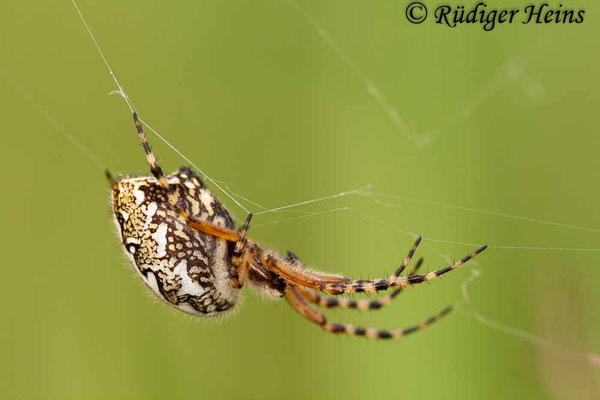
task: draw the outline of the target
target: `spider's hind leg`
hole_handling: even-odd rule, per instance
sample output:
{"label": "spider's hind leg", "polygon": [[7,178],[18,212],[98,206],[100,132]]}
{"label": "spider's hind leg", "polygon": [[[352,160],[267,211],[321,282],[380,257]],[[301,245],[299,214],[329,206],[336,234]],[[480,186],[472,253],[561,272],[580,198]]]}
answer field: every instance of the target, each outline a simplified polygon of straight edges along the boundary
{"label": "spider's hind leg", "polygon": [[144,149],[146,156],[147,161],[150,167],[152,173],[159,183],[165,189],[172,195],[173,191],[169,186],[167,182],[166,178],[160,166],[157,164],[156,159],[151,149],[141,125],[140,121],[138,117],[137,112],[133,112],[133,118],[140,141]]}
{"label": "spider's hind leg", "polygon": [[[354,309],[363,311],[367,311],[380,309],[389,304],[402,292],[404,288],[396,288],[390,293],[385,296],[375,300],[365,299],[350,299],[335,297],[326,297],[320,295],[314,291],[298,286],[297,291],[304,299],[321,307],[328,308],[333,308]],[[423,258],[420,258],[411,271],[408,276],[414,276],[423,263]]]}
{"label": "spider's hind leg", "polygon": [[334,295],[349,293],[373,293],[395,287],[402,288],[434,279],[459,267],[485,250],[488,246],[483,246],[454,263],[444,268],[421,275],[417,274],[406,277],[400,276],[414,252],[420,241],[420,236],[413,246],[407,258],[396,272],[387,278],[370,280],[357,280],[344,277],[335,277],[317,273],[309,270],[300,268],[271,251],[259,251],[258,257],[262,265],[270,269],[277,274],[296,285]]}
{"label": "spider's hind leg", "polygon": [[304,298],[297,290],[297,286],[289,283],[286,288],[285,297],[289,304],[299,313],[314,323],[318,324],[321,328],[330,333],[352,335],[363,336],[368,338],[391,339],[395,339],[423,329],[435,322],[452,310],[451,307],[447,307],[439,313],[420,323],[411,327],[405,329],[391,330],[382,330],[371,328],[363,328],[348,324],[329,323],[324,315],[309,305]]}

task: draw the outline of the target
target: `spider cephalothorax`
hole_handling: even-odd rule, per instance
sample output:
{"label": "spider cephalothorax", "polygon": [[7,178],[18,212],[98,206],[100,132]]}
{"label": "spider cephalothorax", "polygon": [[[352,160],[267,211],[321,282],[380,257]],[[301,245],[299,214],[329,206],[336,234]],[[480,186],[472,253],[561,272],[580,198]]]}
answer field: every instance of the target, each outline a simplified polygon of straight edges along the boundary
{"label": "spider cephalothorax", "polygon": [[[285,258],[271,250],[260,248],[257,243],[246,238],[252,214],[248,216],[242,228],[236,232],[231,216],[220,202],[203,184],[199,177],[188,168],[182,168],[166,177],[155,160],[135,112],[134,119],[153,177],[126,178],[113,182],[113,202],[115,218],[124,250],[135,270],[158,297],[181,310],[193,314],[210,316],[226,312],[236,304],[240,290],[246,282],[262,293],[275,298],[284,297],[296,311],[329,332],[381,338],[396,338],[426,327],[448,312],[450,307],[425,321],[408,329],[387,331],[328,322],[323,314],[316,310],[310,303],[329,308],[339,307],[366,310],[381,308],[397,296],[404,287],[433,279],[458,267],[484,250],[484,246],[445,268],[422,275],[417,273],[421,263],[421,259],[407,276],[403,274],[420,242],[419,237],[396,272],[388,278],[371,280],[355,280],[337,275],[325,274],[307,269],[297,257],[290,252]],[[386,290],[391,288],[393,292],[378,300],[353,300],[319,296],[317,292],[335,295]]]}

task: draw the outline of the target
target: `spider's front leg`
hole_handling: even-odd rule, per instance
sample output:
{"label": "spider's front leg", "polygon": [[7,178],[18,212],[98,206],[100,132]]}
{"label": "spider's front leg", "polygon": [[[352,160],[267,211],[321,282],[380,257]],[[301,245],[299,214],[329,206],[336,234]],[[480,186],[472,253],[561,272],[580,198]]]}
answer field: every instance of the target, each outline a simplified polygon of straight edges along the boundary
{"label": "spider's front leg", "polygon": [[[303,266],[299,259],[292,253],[288,253],[288,258],[284,259],[274,252],[270,250],[260,250],[258,255],[260,261],[263,265],[284,278],[300,286],[322,291],[331,294],[354,293],[348,292],[333,293],[323,289],[331,285],[348,285],[354,281],[346,277],[333,275],[312,271]],[[393,277],[399,277],[410,262],[422,238],[418,237],[401,265],[394,274]],[[386,290],[387,288],[377,289],[379,290]]]}
{"label": "spider's front leg", "polygon": [[[393,287],[397,287],[401,288],[431,280],[457,268],[464,264],[487,248],[487,245],[482,247],[464,257],[460,260],[444,268],[422,275],[418,274],[406,277],[399,276],[406,267],[405,263],[392,275],[386,279],[366,280],[354,280],[340,276],[337,281],[325,280],[318,274],[311,271],[298,269],[297,265],[292,265],[286,260],[269,250],[259,250],[258,256],[261,263],[268,268],[283,278],[296,284],[296,285],[334,295],[338,295],[348,293],[371,293],[387,289]],[[413,246],[407,258],[410,259],[416,248],[420,242],[421,238],[419,237]]]}
{"label": "spider's front leg", "polygon": [[[380,309],[389,304],[402,292],[404,288],[396,288],[390,293],[378,299],[353,299],[321,296],[317,292],[303,287],[297,286],[296,289],[299,295],[303,297],[304,299],[321,307],[328,308],[333,308],[354,309],[363,311],[376,310]],[[416,274],[423,262],[423,258],[421,257],[408,275],[408,276],[412,276]]]}

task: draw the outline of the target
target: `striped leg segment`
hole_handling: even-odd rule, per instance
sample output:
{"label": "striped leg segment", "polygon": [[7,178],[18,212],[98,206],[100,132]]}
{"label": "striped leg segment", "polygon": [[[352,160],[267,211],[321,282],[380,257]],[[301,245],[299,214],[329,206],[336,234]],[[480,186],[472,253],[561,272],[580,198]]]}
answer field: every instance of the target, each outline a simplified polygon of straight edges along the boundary
{"label": "striped leg segment", "polygon": [[239,234],[239,238],[235,246],[234,252],[239,255],[242,251],[243,248],[246,244],[246,240],[247,232],[249,228],[249,225],[253,215],[251,212],[247,217],[243,226]]}
{"label": "striped leg segment", "polygon": [[169,186],[167,182],[166,178],[162,170],[158,165],[155,157],[152,152],[136,112],[133,113],[133,118],[138,134],[140,140],[144,149],[146,156],[147,161],[150,167],[151,171],[154,176],[158,181],[162,187],[166,189],[172,195],[173,191]]}
{"label": "striped leg segment", "polygon": [[[283,258],[271,250],[265,249],[261,249],[258,254],[261,263],[272,270],[277,274],[290,281],[299,285],[319,290],[330,285],[341,285],[345,286],[350,284],[354,281],[349,278],[337,275],[326,274],[310,270],[304,267],[296,255],[288,251],[288,258]],[[404,270],[412,258],[412,257],[421,240],[419,236],[401,265],[392,277],[398,277]],[[331,294],[341,294],[346,292],[330,293]]]}
{"label": "striped leg segment", "polygon": [[258,246],[254,243],[246,249],[247,242],[246,237],[253,214],[250,213],[247,217],[243,226],[239,233],[239,238],[234,249],[233,260],[230,271],[231,278],[233,286],[237,288],[242,288],[250,266],[250,264],[258,250]]}
{"label": "striped leg segment", "polygon": [[351,280],[339,275],[325,273],[312,270],[307,270],[302,263],[298,256],[290,251],[287,251],[287,256],[285,259],[290,266],[301,273],[307,273],[314,278],[324,282],[331,283],[343,283],[348,282]]}
{"label": "striped leg segment", "polygon": [[221,238],[228,241],[237,242],[240,238],[238,232],[211,223],[205,222],[195,217],[188,214],[179,204],[179,200],[174,190],[170,187],[162,170],[156,161],[141,125],[140,121],[136,112],[133,112],[133,118],[137,132],[145,152],[147,161],[150,167],[152,173],[159,183],[168,193],[170,203],[175,207],[178,213],[185,221],[191,227],[207,234]]}
{"label": "striped leg segment", "polygon": [[[257,255],[260,263],[267,268],[271,270],[276,274],[291,282],[304,286],[301,282],[307,280],[313,282],[319,282],[324,285],[329,284],[343,284],[351,282],[351,279],[338,275],[326,274],[306,268],[293,253],[288,253],[288,257],[284,258],[280,256],[275,252],[269,249],[260,249]],[[281,269],[285,272],[280,272]]]}
{"label": "striped leg segment", "polygon": [[244,284],[255,256],[258,251],[259,247],[256,243],[250,243],[242,252],[241,256],[234,257],[233,262],[232,268],[230,272],[232,284],[235,288],[241,289]]}
{"label": "striped leg segment", "polygon": [[[354,280],[342,276],[326,274],[310,270],[303,266],[301,262],[295,254],[288,252],[288,257],[284,259],[271,250],[261,250],[259,255],[261,262],[265,265],[270,264],[276,274],[278,269],[282,270],[281,276],[301,286],[306,286],[304,282],[308,280],[317,283],[317,287],[307,286],[319,290],[319,287],[329,284],[349,284]],[[419,236],[401,265],[395,272],[393,277],[397,277],[405,270],[422,238]]]}
{"label": "striped leg segment", "polygon": [[397,288],[391,293],[379,299],[374,300],[366,299],[347,299],[332,297],[327,297],[321,296],[315,292],[306,288],[298,287],[297,290],[299,295],[303,297],[304,299],[321,307],[326,308],[333,308],[354,309],[364,311],[379,309],[391,303],[394,298],[404,289],[402,288]]}
{"label": "striped leg segment", "polygon": [[[387,289],[393,287],[397,287],[401,288],[431,280],[436,278],[459,267],[464,264],[487,248],[487,245],[482,247],[464,257],[460,260],[444,268],[425,274],[416,274],[408,277],[404,277],[394,274],[386,279],[366,280],[352,280],[348,278],[340,278],[341,283],[333,283],[320,280],[318,275],[309,271],[305,272],[296,266],[290,265],[288,261],[272,252],[267,250],[259,251],[258,256],[261,263],[268,268],[285,279],[300,286],[334,295],[349,293],[371,293]],[[399,268],[403,270],[403,265]]]}
{"label": "striped leg segment", "polygon": [[[328,308],[333,308],[354,309],[364,311],[375,310],[380,309],[391,303],[394,298],[403,291],[404,288],[396,288],[389,294],[379,299],[372,300],[368,299],[347,299],[332,297],[325,297],[320,295],[314,291],[301,287],[296,287],[297,291],[304,299],[321,307]],[[416,274],[423,262],[422,257],[417,263],[410,273],[409,276]]]}
{"label": "striped leg segment", "polygon": [[341,324],[328,322],[325,316],[308,304],[304,298],[297,290],[297,286],[289,284],[286,288],[285,298],[292,307],[299,313],[314,323],[318,324],[321,328],[330,333],[362,336],[368,338],[391,339],[395,339],[423,329],[430,325],[451,311],[451,307],[447,307],[439,313],[420,323],[409,328],[398,330],[380,330],[372,328],[363,328],[348,324]]}
{"label": "striped leg segment", "polygon": [[399,277],[409,264],[412,258],[422,239],[421,236],[418,236],[415,242],[404,260],[402,264],[396,271],[393,276],[395,277]]}

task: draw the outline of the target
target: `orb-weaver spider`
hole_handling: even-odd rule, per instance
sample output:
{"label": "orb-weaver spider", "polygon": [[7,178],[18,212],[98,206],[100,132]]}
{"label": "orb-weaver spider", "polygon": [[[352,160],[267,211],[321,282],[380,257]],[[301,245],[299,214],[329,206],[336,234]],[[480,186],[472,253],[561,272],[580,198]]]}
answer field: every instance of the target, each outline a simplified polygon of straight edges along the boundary
{"label": "orb-weaver spider", "polygon": [[[369,310],[381,308],[397,296],[403,288],[430,280],[457,268],[484,250],[484,246],[445,268],[425,274],[418,274],[419,261],[408,276],[402,276],[420,242],[419,236],[397,271],[386,279],[356,280],[336,275],[326,274],[307,269],[292,252],[284,258],[272,250],[262,248],[255,242],[246,238],[252,214],[248,216],[242,228],[237,232],[230,214],[190,168],[181,168],[168,176],[164,175],[151,150],[136,113],[133,118],[153,176],[113,180],[112,199],[116,223],[125,252],[135,270],[159,298],[182,311],[201,316],[211,316],[224,313],[236,304],[240,290],[246,282],[260,292],[274,298],[284,298],[298,312],[327,331],[333,333],[356,335],[372,338],[397,338],[426,327],[450,311],[450,307],[417,325],[406,329],[389,331],[328,322],[323,314],[309,303],[330,308],[336,307]],[[351,300],[332,297],[322,298],[317,292],[338,295],[349,293],[374,292],[395,288],[393,292],[378,300]]]}

